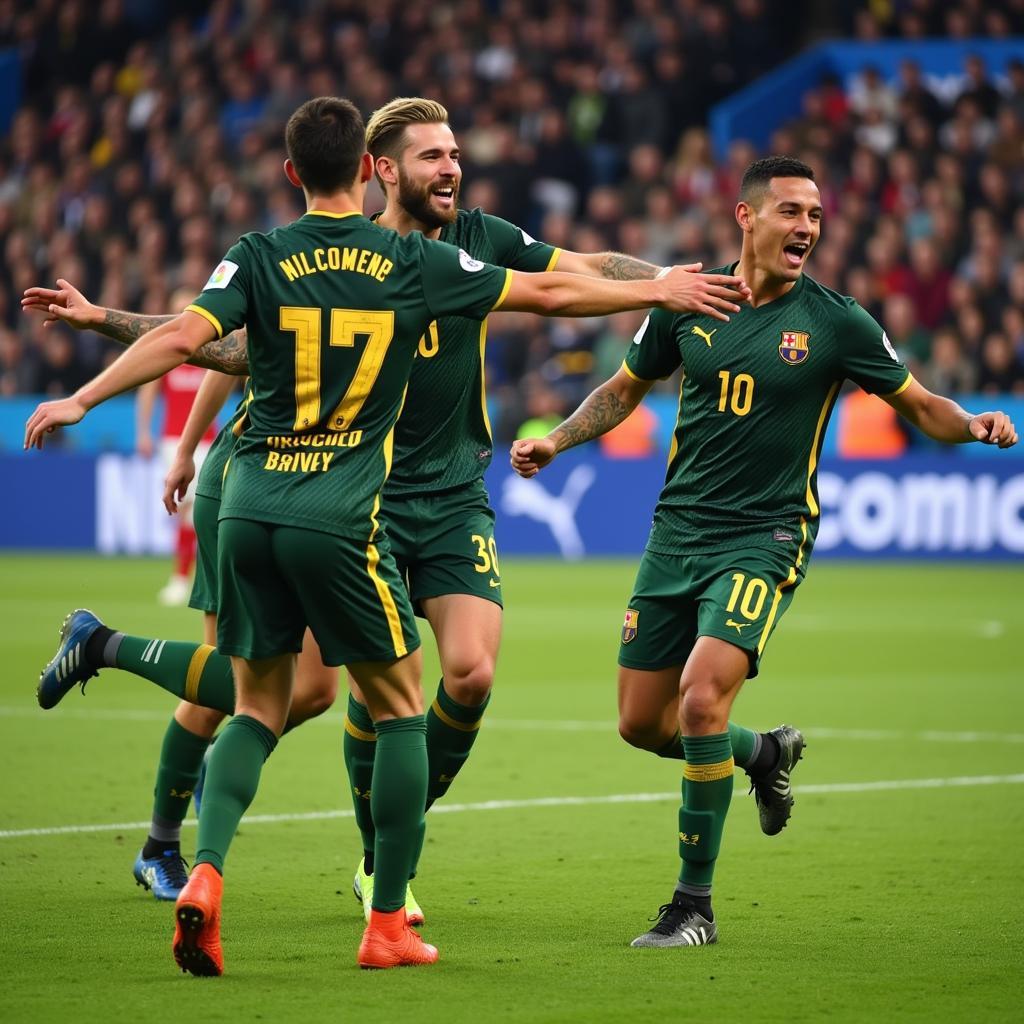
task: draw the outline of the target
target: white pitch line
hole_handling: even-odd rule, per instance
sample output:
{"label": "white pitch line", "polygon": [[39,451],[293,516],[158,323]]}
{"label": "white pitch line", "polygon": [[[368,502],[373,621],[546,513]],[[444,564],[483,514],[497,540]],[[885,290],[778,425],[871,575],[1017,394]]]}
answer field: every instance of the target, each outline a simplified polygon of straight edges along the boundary
{"label": "white pitch line", "polygon": [[[679,802],[679,791],[672,793],[644,793],[553,797],[513,800],[499,800],[459,804],[439,804],[430,809],[433,814],[577,806]],[[801,795],[815,795],[983,786],[1006,784],[1024,784],[1024,773],[1019,774],[875,781],[852,783],[813,784],[793,787],[793,793]],[[48,827],[0,831],[0,839],[137,830],[148,828],[151,821]],[[243,818],[244,825],[330,820],[354,817],[352,810],[336,809],[295,813],[248,815]],[[196,826],[196,819],[188,819],[182,823],[186,826]]]}
{"label": "white pitch line", "polygon": [[[925,730],[855,729],[811,726],[800,730],[810,740],[892,741],[896,742],[911,741],[950,743],[997,743],[1024,744],[1024,733],[973,730],[959,731]],[[612,720],[524,720],[487,717],[484,722],[485,728],[510,731],[597,732],[617,734],[617,724]],[[93,707],[63,707],[49,717],[93,721],[141,721],[167,722],[170,712],[154,710]],[[38,717],[43,713],[35,707],[0,705],[0,717]],[[333,711],[310,720],[303,725],[327,725],[337,728],[341,727],[342,717]]]}

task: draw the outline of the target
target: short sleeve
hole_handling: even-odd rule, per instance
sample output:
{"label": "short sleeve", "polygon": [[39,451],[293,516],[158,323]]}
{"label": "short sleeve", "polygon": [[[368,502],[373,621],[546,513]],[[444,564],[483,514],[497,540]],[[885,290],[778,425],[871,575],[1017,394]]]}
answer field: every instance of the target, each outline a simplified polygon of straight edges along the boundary
{"label": "short sleeve", "polygon": [[852,299],[846,298],[847,310],[845,320],[838,326],[839,342],[842,354],[844,375],[869,393],[887,397],[897,394],[908,386],[912,378],[910,372],[897,355],[883,329],[871,315]]}
{"label": "short sleeve", "polygon": [[679,347],[675,340],[673,330],[674,314],[656,308],[650,312],[637,332],[628,348],[623,365],[629,375],[640,381],[651,381],[670,377],[682,363]]}
{"label": "short sleeve", "polygon": [[484,227],[494,249],[494,263],[504,267],[529,272],[541,272],[553,269],[562,250],[534,239],[523,229],[498,217],[483,214]]}
{"label": "short sleeve", "polygon": [[202,316],[209,321],[221,337],[240,327],[245,323],[249,306],[251,267],[251,250],[241,239],[228,252],[212,273],[200,295],[186,308]]}
{"label": "short sleeve", "polygon": [[460,315],[473,319],[482,320],[503,300],[510,286],[512,274],[510,270],[474,259],[464,251],[446,243],[423,239],[421,270],[425,301],[434,318],[447,315]]}

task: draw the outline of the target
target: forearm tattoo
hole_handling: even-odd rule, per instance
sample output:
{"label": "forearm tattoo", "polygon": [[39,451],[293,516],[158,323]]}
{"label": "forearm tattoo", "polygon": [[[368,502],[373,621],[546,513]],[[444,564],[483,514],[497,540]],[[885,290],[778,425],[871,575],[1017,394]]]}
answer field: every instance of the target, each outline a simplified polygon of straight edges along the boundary
{"label": "forearm tattoo", "polygon": [[602,276],[607,279],[620,280],[653,280],[662,268],[624,254],[613,252],[605,253],[600,266]]}
{"label": "forearm tattoo", "polygon": [[214,340],[202,346],[188,361],[192,365],[214,370],[230,375],[244,376],[249,374],[249,364],[247,350],[247,330],[243,327],[219,339]]}
{"label": "forearm tattoo", "polygon": [[621,401],[615,393],[603,387],[599,387],[587,397],[577,410],[553,431],[552,435],[559,451],[579,445],[602,435],[623,421],[633,409]]}
{"label": "forearm tattoo", "polygon": [[[212,369],[226,374],[243,376],[248,375],[249,369],[247,350],[247,333],[244,327],[220,339],[212,341],[201,347],[187,362],[192,365],[207,369]],[[176,315],[157,315],[151,316],[106,309],[103,323],[95,329],[100,333],[125,346],[129,346],[151,330],[176,318]]]}
{"label": "forearm tattoo", "polygon": [[95,327],[96,331],[123,345],[130,345],[143,335],[158,326],[176,318],[174,315],[150,316],[107,309],[102,324]]}

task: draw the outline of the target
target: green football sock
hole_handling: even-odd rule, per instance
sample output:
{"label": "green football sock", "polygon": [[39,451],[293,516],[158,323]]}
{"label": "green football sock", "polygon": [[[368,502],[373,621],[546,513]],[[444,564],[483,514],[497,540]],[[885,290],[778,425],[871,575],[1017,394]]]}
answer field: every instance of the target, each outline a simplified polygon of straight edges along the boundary
{"label": "green football sock", "polygon": [[144,638],[122,635],[108,663],[149,680],[176,696],[191,703],[233,714],[235,705],[235,691],[230,658],[216,653],[215,648],[209,645]]}
{"label": "green football sock", "polygon": [[276,747],[277,739],[273,732],[255,718],[245,715],[237,715],[225,726],[212,750],[208,763],[199,823],[196,863],[210,863],[222,874],[227,852],[242,817],[256,793],[263,764]]}
{"label": "green football sock", "polygon": [[735,765],[741,768],[746,768],[754,759],[761,745],[759,734],[730,721],[728,725],[728,733]]}
{"label": "green football sock", "polygon": [[350,694],[344,723],[343,754],[352,794],[356,823],[361,833],[367,872],[372,873],[374,869],[375,830],[371,810],[371,790],[377,741],[373,722],[365,705],[361,704]]}
{"label": "green football sock", "polygon": [[472,707],[457,702],[445,691],[443,677],[439,684],[435,700],[426,713],[427,747],[429,763],[429,779],[427,801],[427,808],[445,794],[468,758],[472,747],[478,735],[483,715],[489,703],[490,695],[479,705]]}
{"label": "green football sock", "polygon": [[681,890],[696,896],[709,896],[714,870],[733,789],[734,762],[729,732],[719,734],[682,738],[686,761],[682,788],[683,802],[679,814],[679,846],[682,865],[679,878]]}
{"label": "green football sock", "polygon": [[165,733],[158,768],[154,792],[153,816],[149,834],[151,838],[160,842],[179,842],[181,823],[185,817],[201,770],[202,762],[210,741],[189,731],[172,718]]}
{"label": "green football sock", "polygon": [[375,880],[372,907],[379,911],[392,912],[404,907],[406,887],[420,839],[420,830],[423,820],[427,789],[426,725],[422,715],[376,722],[377,746],[371,790],[371,810],[376,829],[374,868]]}

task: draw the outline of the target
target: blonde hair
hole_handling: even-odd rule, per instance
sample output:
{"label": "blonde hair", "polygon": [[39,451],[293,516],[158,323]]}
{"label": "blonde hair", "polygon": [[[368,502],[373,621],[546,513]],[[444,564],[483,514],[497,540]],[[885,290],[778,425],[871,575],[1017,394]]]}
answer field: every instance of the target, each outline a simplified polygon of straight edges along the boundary
{"label": "blonde hair", "polygon": [[[375,161],[381,155],[397,160],[405,148],[405,127],[414,124],[446,124],[448,120],[448,111],[443,105],[435,101],[419,97],[399,97],[382,106],[372,114],[366,126],[366,147]],[[378,173],[378,182],[384,186]]]}

